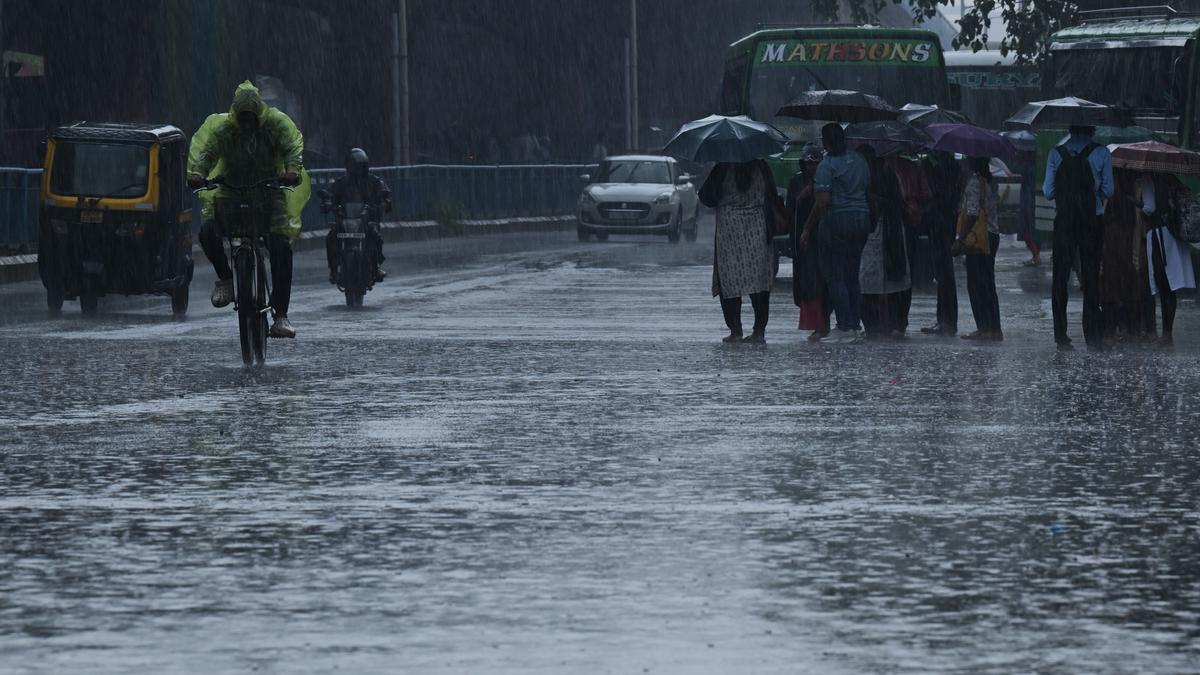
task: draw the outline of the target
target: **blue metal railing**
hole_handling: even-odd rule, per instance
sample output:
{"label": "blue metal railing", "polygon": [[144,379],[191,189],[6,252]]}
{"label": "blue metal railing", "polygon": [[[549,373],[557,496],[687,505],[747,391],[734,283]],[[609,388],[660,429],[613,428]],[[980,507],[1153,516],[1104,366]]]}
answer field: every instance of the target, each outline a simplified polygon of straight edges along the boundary
{"label": "blue metal railing", "polygon": [[[387,183],[392,192],[393,211],[388,218],[407,221],[414,220],[492,219],[510,217],[556,215],[572,212],[582,187],[579,175],[594,172],[594,165],[510,165],[488,166],[422,165],[399,167],[378,167],[372,171]],[[322,221],[317,209],[316,190],[325,188],[345,172],[341,170],[313,170],[314,196],[304,214],[304,225]]]}
{"label": "blue metal railing", "polygon": [[38,203],[42,170],[7,167],[0,167],[0,249],[6,248],[19,249],[27,247],[36,241],[38,236]]}
{"label": "blue metal railing", "polygon": [[[579,175],[594,172],[595,165],[567,164],[563,165],[426,165],[374,168],[373,172],[384,180],[392,191],[393,212],[386,217],[390,220],[433,220],[442,221],[495,219],[512,217],[562,215],[573,211],[582,186]],[[41,169],[0,168],[0,250],[27,248],[37,240]],[[337,169],[311,170],[314,194],[303,214],[304,229],[321,228],[325,223],[315,191],[326,188],[345,172]],[[193,227],[199,229],[200,218],[193,217]],[[194,202],[194,213],[199,214],[198,203]]]}

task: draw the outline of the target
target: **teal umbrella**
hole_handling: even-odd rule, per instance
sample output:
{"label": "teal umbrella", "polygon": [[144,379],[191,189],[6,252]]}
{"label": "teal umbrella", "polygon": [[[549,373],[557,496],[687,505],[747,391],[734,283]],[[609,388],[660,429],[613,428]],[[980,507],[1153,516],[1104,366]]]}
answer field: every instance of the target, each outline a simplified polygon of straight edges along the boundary
{"label": "teal umbrella", "polygon": [[771,125],[753,120],[746,116],[729,117],[717,115],[684,124],[664,148],[664,153],[678,158],[696,162],[744,162],[763,158],[783,152],[790,138]]}

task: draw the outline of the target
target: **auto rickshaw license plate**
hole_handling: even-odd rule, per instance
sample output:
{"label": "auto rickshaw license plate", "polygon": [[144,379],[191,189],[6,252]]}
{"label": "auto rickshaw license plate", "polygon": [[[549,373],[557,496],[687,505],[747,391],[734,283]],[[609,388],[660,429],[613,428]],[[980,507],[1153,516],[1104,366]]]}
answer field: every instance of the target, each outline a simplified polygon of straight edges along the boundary
{"label": "auto rickshaw license plate", "polygon": [[99,211],[80,211],[80,222],[85,223],[98,224],[103,222],[103,212]]}

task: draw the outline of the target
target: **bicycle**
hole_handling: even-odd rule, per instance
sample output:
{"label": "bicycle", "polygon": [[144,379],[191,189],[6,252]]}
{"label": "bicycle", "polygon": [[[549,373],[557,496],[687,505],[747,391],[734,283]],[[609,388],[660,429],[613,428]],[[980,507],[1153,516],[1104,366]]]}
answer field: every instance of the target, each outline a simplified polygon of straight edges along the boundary
{"label": "bicycle", "polygon": [[264,251],[264,241],[270,234],[271,205],[267,195],[270,190],[294,190],[291,186],[283,185],[279,178],[268,178],[248,186],[239,186],[228,183],[221,177],[215,177],[194,191],[212,190],[223,187],[233,195],[217,197],[214,201],[214,212],[218,233],[229,247],[229,257],[233,271],[233,305],[239,320],[239,339],[243,363],[247,366],[264,364],[271,294],[269,269]]}

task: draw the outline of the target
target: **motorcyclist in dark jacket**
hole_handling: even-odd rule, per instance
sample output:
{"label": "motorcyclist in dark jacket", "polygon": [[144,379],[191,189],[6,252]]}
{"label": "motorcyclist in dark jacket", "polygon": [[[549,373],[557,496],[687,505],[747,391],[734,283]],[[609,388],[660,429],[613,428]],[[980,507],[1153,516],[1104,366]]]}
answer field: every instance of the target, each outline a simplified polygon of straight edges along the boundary
{"label": "motorcyclist in dark jacket", "polygon": [[[352,148],[347,155],[345,176],[334,181],[331,187],[328,203],[321,205],[327,210],[352,202],[361,202],[376,207],[380,216],[383,211],[391,211],[390,190],[382,179],[369,171],[369,160],[366,152],[360,148]],[[367,248],[373,260],[375,281],[382,281],[387,274],[381,266],[385,259],[382,248],[382,239],[378,222],[371,222],[367,230]],[[326,238],[327,260],[330,272],[330,283],[337,284],[338,251],[337,226],[335,222]]]}

